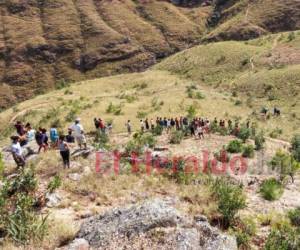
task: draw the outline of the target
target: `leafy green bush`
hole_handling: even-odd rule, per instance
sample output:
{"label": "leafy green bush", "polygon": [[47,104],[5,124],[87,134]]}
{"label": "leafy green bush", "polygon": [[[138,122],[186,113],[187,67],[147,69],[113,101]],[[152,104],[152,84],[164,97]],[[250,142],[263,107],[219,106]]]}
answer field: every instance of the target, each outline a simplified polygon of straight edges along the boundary
{"label": "leafy green bush", "polygon": [[300,134],[296,135],[295,135],[292,140],[291,142],[292,148],[292,154],[295,159],[299,162],[300,162]]}
{"label": "leafy green bush", "polygon": [[280,134],[281,136],[282,132],[282,129],[278,128],[277,128],[273,130],[269,133],[269,136],[272,138],[278,138]]}
{"label": "leafy green bush", "polygon": [[263,249],[268,250],[296,250],[300,249],[300,235],[298,230],[288,225],[282,225],[278,228],[273,228],[266,241],[265,248]]}
{"label": "leafy green bush", "polygon": [[289,154],[282,151],[277,151],[275,155],[271,160],[269,163],[273,170],[277,170],[280,174],[282,181],[286,176],[290,176],[291,177],[293,182],[294,182],[294,176],[296,173],[300,168],[300,163],[296,161],[292,155],[289,155]]}
{"label": "leafy green bush", "polygon": [[291,222],[291,224],[295,226],[300,227],[300,207],[297,208],[292,210],[291,209],[288,213],[288,216]]}
{"label": "leafy green bush", "polygon": [[226,148],[229,153],[240,153],[242,150],[242,142],[239,140],[234,140],[230,141]]}
{"label": "leafy green bush", "polygon": [[195,105],[190,105],[187,109],[187,116],[189,119],[193,119],[196,115],[197,112],[196,109]]}
{"label": "leafy green bush", "polygon": [[279,199],[282,195],[284,191],[284,189],[283,185],[279,181],[274,178],[264,180],[260,187],[260,192],[263,198],[267,200],[272,201]]}
{"label": "leafy green bush", "polygon": [[94,144],[97,150],[98,149],[108,149],[110,148],[109,141],[109,136],[105,133],[99,130],[97,130],[96,133],[94,140]]}
{"label": "leafy green bush", "polygon": [[61,178],[57,175],[55,175],[51,181],[49,183],[47,187],[47,189],[49,193],[53,193],[56,189],[60,187],[62,183]]}
{"label": "leafy green bush", "polygon": [[253,219],[249,218],[244,218],[243,220],[239,219],[237,219],[231,229],[236,238],[238,247],[240,249],[251,249],[250,244],[252,239],[256,234],[256,224]]}
{"label": "leafy green bush", "polygon": [[237,137],[243,141],[243,142],[247,142],[245,141],[250,137],[251,133],[250,129],[245,126],[242,126],[237,136]]}
{"label": "leafy green bush", "polygon": [[130,154],[134,152],[137,154],[141,154],[142,153],[145,146],[152,148],[155,146],[156,142],[156,138],[150,133],[144,133],[138,132],[133,135],[133,139],[128,142],[125,148],[125,152],[128,154]]}
{"label": "leafy green bush", "polygon": [[223,224],[226,227],[230,226],[234,219],[236,214],[238,211],[246,206],[246,198],[241,187],[230,183],[224,179],[218,179],[213,183],[212,188],[212,190],[215,197],[217,201],[218,209],[218,211],[222,214]]}
{"label": "leafy green bush", "polygon": [[110,103],[107,108],[106,111],[106,113],[113,113],[115,115],[121,115],[122,113],[122,109],[121,105],[115,105],[110,102]]}
{"label": "leafy green bush", "polygon": [[253,145],[247,145],[243,147],[243,149],[242,156],[248,158],[253,158],[254,156],[254,149]]}
{"label": "leafy green bush", "polygon": [[175,130],[177,131],[172,131],[170,137],[170,139],[169,140],[171,144],[180,144],[184,136],[183,132],[181,131],[179,131]]}
{"label": "leafy green bush", "polygon": [[31,240],[41,240],[45,235],[47,228],[46,223],[47,217],[41,217],[36,213],[35,208],[37,201],[37,197],[34,196],[37,189],[37,182],[34,171],[32,168],[21,169],[17,176],[10,179],[4,178],[4,184],[0,192],[0,231],[6,236],[21,244],[26,244]]}
{"label": "leafy green bush", "polygon": [[265,139],[264,136],[263,132],[258,133],[260,134],[255,135],[254,139],[255,143],[255,150],[260,150],[264,148]]}
{"label": "leafy green bush", "polygon": [[152,134],[156,136],[162,135],[163,129],[163,127],[159,125],[158,125],[154,127],[155,128],[151,130]]}

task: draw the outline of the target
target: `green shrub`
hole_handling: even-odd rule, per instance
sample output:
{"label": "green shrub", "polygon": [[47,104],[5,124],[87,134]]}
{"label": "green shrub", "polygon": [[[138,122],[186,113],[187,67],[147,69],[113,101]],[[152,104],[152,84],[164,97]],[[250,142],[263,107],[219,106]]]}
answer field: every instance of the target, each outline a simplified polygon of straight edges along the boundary
{"label": "green shrub", "polygon": [[294,136],[291,142],[292,148],[292,154],[296,161],[300,162],[300,134]]}
{"label": "green shrub", "polygon": [[163,127],[159,125],[158,125],[154,127],[155,128],[151,130],[152,134],[156,136],[162,135],[163,129]]}
{"label": "green shrub", "polygon": [[236,220],[233,226],[232,227],[232,231],[236,238],[237,244],[239,249],[251,249],[251,248],[250,244],[252,239],[256,234],[256,224],[253,219],[249,218],[246,218],[242,220],[240,219]]}
{"label": "green shrub", "polygon": [[265,139],[264,136],[263,132],[261,132],[254,137],[255,145],[255,150],[260,150],[264,148]]}
{"label": "green shrub", "polygon": [[273,228],[266,241],[265,248],[263,249],[268,250],[296,250],[300,249],[300,235],[298,230],[288,225],[282,225],[278,228]]}
{"label": "green shrub", "polygon": [[267,200],[272,201],[279,199],[282,195],[284,191],[284,189],[283,185],[279,181],[274,178],[264,180],[260,187],[260,192],[263,198]]}
{"label": "green shrub", "polygon": [[110,148],[109,141],[109,136],[105,133],[99,130],[97,130],[96,133],[94,140],[94,142],[96,149],[108,149]]}
{"label": "green shrub", "polygon": [[295,226],[300,227],[300,207],[297,208],[292,210],[291,209],[288,213],[288,216],[291,222],[291,224]]}
{"label": "green shrub", "polygon": [[242,156],[248,158],[253,158],[254,156],[254,149],[253,145],[247,145],[243,147],[243,149]]}
{"label": "green shrub", "polygon": [[21,169],[17,175],[9,179],[4,178],[4,184],[0,192],[0,230],[3,235],[12,239],[20,244],[27,244],[31,240],[41,240],[44,236],[47,230],[46,223],[47,217],[41,217],[36,213],[35,209],[37,198],[35,194],[37,190],[37,182],[34,171],[32,168]]}
{"label": "green shrub", "polygon": [[242,126],[237,136],[237,137],[243,141],[243,142],[247,142],[245,141],[250,137],[251,133],[250,129],[245,126]]}
{"label": "green shrub", "polygon": [[269,133],[269,136],[272,138],[278,138],[282,133],[282,129],[278,128],[277,128],[273,130]]}
{"label": "green shrub", "polygon": [[122,109],[121,105],[115,105],[110,102],[110,103],[107,108],[106,111],[106,113],[113,113],[115,115],[121,115],[122,113]]}
{"label": "green shrub", "polygon": [[171,132],[169,142],[172,144],[180,144],[184,136],[183,132],[181,131],[176,131],[178,130],[174,131]]}
{"label": "green shrub", "polygon": [[230,141],[226,148],[229,153],[240,153],[242,150],[242,142],[238,140],[234,140]]}
{"label": "green shrub", "polygon": [[143,111],[138,111],[136,116],[138,119],[142,119],[146,117],[148,113]]}
{"label": "green shrub", "polygon": [[290,176],[291,177],[293,182],[294,182],[294,176],[296,173],[300,168],[300,163],[296,161],[292,155],[289,155],[289,154],[282,151],[277,151],[275,155],[271,160],[269,163],[273,170],[277,170],[280,174],[281,180],[283,180],[286,176]]}
{"label": "green shrub", "polygon": [[193,119],[196,115],[197,112],[196,109],[195,105],[190,105],[187,109],[187,116],[189,119]]}
{"label": "green shrub", "polygon": [[138,132],[133,135],[133,139],[126,144],[125,151],[126,153],[130,154],[134,152],[137,154],[141,154],[142,153],[145,146],[152,148],[155,146],[156,142],[156,140],[152,133],[142,133]]}
{"label": "green shrub", "polygon": [[223,224],[226,227],[230,226],[234,219],[237,212],[241,209],[246,207],[246,198],[241,187],[230,183],[224,179],[218,179],[213,183],[212,188],[212,190],[215,197],[217,201],[218,209],[218,211],[222,214]]}
{"label": "green shrub", "polygon": [[56,189],[60,187],[62,183],[61,178],[57,175],[55,175],[51,181],[49,183],[47,187],[47,189],[49,193],[53,193]]}

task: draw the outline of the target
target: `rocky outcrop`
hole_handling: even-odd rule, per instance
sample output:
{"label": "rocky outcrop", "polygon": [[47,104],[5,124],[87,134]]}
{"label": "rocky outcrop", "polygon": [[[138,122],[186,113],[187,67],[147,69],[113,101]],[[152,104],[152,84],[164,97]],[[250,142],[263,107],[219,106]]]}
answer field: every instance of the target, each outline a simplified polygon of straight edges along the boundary
{"label": "rocky outcrop", "polygon": [[[77,239],[85,239],[93,249],[117,249],[125,249],[126,246],[132,249],[139,249],[142,245],[147,249],[180,249],[231,250],[236,250],[237,246],[235,238],[222,233],[216,228],[210,226],[205,217],[201,216],[194,219],[187,218],[180,213],[166,201],[158,199],[149,200],[139,205],[135,205],[123,208],[115,209],[104,214],[95,216],[88,219],[83,223],[77,235]],[[157,235],[159,235],[159,241]]]}

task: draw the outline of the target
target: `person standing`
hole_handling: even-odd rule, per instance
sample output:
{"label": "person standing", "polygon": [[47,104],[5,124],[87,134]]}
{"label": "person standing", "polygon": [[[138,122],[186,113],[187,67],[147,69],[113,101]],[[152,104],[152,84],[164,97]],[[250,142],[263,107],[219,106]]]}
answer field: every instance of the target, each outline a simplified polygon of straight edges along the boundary
{"label": "person standing", "polygon": [[150,129],[148,118],[146,118],[145,121],[145,127],[147,131]]}
{"label": "person standing", "polygon": [[75,122],[70,128],[74,133],[75,138],[80,149],[82,149],[82,144],[84,147],[84,149],[87,149],[87,145],[86,138],[85,138],[83,126],[80,123],[80,118],[77,118],[75,121]]}
{"label": "person standing", "polygon": [[13,136],[11,137],[12,143],[11,148],[11,152],[14,160],[17,165],[17,167],[24,167],[26,163],[25,159],[22,153],[23,153],[22,148],[19,141],[19,136]]}
{"label": "person standing", "polygon": [[131,134],[132,129],[131,125],[131,121],[129,119],[126,124],[125,123],[127,130],[129,137]]}
{"label": "person standing", "polygon": [[63,161],[64,167],[65,168],[70,168],[70,152],[68,144],[65,141],[65,136],[61,135],[59,138],[58,142],[58,146],[60,153],[61,156]]}
{"label": "person standing", "polygon": [[142,132],[143,133],[145,129],[145,124],[143,120],[140,120],[141,133]]}
{"label": "person standing", "polygon": [[59,137],[56,124],[53,124],[50,129],[50,135],[51,145],[54,149],[57,145],[57,144]]}

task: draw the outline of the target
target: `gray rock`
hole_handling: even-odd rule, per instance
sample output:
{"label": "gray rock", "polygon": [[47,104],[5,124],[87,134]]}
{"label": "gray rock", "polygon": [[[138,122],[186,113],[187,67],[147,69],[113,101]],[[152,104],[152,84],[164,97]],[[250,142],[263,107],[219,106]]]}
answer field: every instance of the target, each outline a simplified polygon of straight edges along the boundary
{"label": "gray rock", "polygon": [[218,229],[211,226],[209,224],[204,216],[197,216],[194,221],[187,218],[181,214],[167,202],[157,199],[149,200],[139,205],[135,205],[123,208],[115,209],[104,214],[91,217],[86,220],[82,225],[77,235],[78,238],[83,238],[87,240],[91,247],[98,249],[108,248],[115,240],[126,239],[128,242],[135,237],[149,234],[156,229],[165,229],[170,232],[165,235],[165,246],[162,246],[162,249],[166,249],[172,245],[172,249],[185,250],[192,250],[196,249],[205,250],[237,250],[237,246],[235,238],[221,233]]}
{"label": "gray rock", "polygon": [[90,248],[89,244],[85,239],[79,238],[77,239],[76,239],[68,245],[61,248],[56,248],[56,250],[89,250]]}
{"label": "gray rock", "polygon": [[81,177],[81,175],[77,173],[71,173],[68,175],[69,179],[70,179],[74,181],[80,181]]}
{"label": "gray rock", "polygon": [[56,193],[47,193],[45,199],[46,197],[46,206],[50,208],[55,207],[56,207],[60,204],[61,200],[61,197]]}

